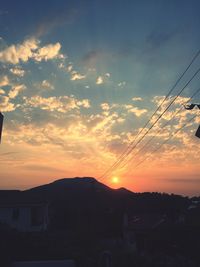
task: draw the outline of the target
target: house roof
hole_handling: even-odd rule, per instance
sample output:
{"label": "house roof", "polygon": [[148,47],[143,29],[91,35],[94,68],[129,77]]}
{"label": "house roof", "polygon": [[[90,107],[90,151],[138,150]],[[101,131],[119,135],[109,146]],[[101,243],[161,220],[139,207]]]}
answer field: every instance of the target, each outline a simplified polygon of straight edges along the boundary
{"label": "house roof", "polygon": [[165,218],[160,214],[141,214],[143,215],[134,216],[129,220],[128,224],[128,228],[131,230],[139,230],[154,229],[158,226],[164,222],[165,222]]}

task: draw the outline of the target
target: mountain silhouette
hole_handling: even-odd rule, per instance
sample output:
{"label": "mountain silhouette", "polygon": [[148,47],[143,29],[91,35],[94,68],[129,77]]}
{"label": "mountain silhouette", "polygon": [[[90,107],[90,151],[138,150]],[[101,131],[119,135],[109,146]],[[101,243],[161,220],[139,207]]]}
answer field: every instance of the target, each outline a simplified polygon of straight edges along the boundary
{"label": "mountain silhouette", "polygon": [[17,203],[23,202],[28,203],[33,201],[38,202],[44,201],[49,203],[50,226],[54,228],[69,228],[77,224],[77,228],[80,228],[80,221],[84,228],[85,227],[92,224],[98,226],[103,225],[103,221],[109,222],[108,217],[112,217],[112,221],[121,221],[116,218],[122,218],[125,213],[132,215],[134,214],[151,212],[164,214],[176,212],[186,208],[189,202],[188,198],[180,196],[157,193],[134,193],[124,188],[114,189],[111,188],[91,177],[77,177],[73,178],[63,178],[47,184],[39,186],[23,191],[10,190],[8,191],[0,190],[0,202],[1,204],[4,200]]}
{"label": "mountain silhouette", "polygon": [[79,176],[75,178],[64,178],[45,185],[39,186],[22,192],[24,196],[30,197],[34,198],[35,197],[44,201],[48,201],[50,205],[56,206],[57,209],[63,209],[73,211],[90,212],[105,211],[122,208],[127,203],[124,203],[133,199],[135,195],[134,193],[125,189],[113,189],[97,181],[95,178],[87,177],[80,178]]}
{"label": "mountain silhouette", "polygon": [[118,218],[123,216],[124,211],[133,204],[135,197],[134,193],[124,188],[113,189],[99,182],[95,178],[89,177],[76,177],[74,178],[63,178],[47,184],[36,187],[20,192],[21,197],[28,200],[46,201],[49,205],[50,226],[56,229],[71,228],[71,227],[81,230],[80,223],[84,229],[94,227],[98,228],[101,223],[101,229],[103,224],[109,221],[108,217],[119,222]]}

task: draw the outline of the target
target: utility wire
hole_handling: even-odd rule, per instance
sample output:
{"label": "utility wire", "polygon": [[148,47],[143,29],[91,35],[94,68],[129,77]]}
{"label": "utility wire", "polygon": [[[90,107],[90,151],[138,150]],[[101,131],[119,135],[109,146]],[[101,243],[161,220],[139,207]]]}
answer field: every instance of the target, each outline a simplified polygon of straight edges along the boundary
{"label": "utility wire", "polygon": [[145,143],[140,150],[139,150],[133,155],[131,159],[128,159],[125,163],[121,168],[123,168],[131,161],[140,153],[146,148],[148,148],[148,146],[152,141],[163,129],[164,128],[175,118],[182,109],[183,107],[183,105],[185,105],[189,102],[200,92],[200,88],[198,89],[194,92],[194,93],[186,102],[182,103],[180,108],[176,111],[173,114],[170,119],[170,120],[167,121],[160,130]]}
{"label": "utility wire", "polygon": [[161,118],[171,106],[184,90],[195,77],[200,71],[200,68],[199,68],[190,79],[185,85],[174,98],[171,102],[158,117],[156,120],[146,132],[131,149],[129,153],[130,154],[136,146],[140,143],[141,143],[141,142],[149,132]]}
{"label": "utility wire", "polygon": [[137,164],[134,168],[135,168],[139,167],[142,163],[148,159],[151,155],[152,154],[156,152],[165,144],[170,140],[179,132],[184,128],[186,127],[188,123],[189,123],[196,118],[198,114],[197,114],[194,116],[181,127],[174,132],[170,137],[162,142],[156,149],[151,152],[151,154]]}
{"label": "utility wire", "polygon": [[192,59],[191,61],[184,71],[180,76],[173,86],[172,87],[166,96],[161,103],[157,108],[155,111],[152,115],[150,119],[149,119],[138,133],[134,139],[129,145],[121,154],[115,162],[115,163],[108,168],[99,178],[102,178],[114,168],[118,163],[118,161],[122,161],[120,160],[124,158],[122,157],[126,157],[126,155],[128,152],[128,151],[134,143],[139,135],[140,135],[158,111],[170,95],[174,89],[175,89],[177,85],[186,73],[194,62],[198,57],[200,54],[200,49],[199,49]]}
{"label": "utility wire", "polygon": [[[130,144],[127,150],[127,152],[125,152],[123,156],[119,157],[119,159],[99,178],[102,178],[107,174],[114,170],[115,169],[119,168],[118,167],[124,159],[125,158],[128,156],[145,137],[154,126],[160,119],[164,114],[171,106],[184,90],[189,84],[196,76],[200,71],[200,67],[193,75],[190,79],[185,85],[174,98],[171,102],[157,118],[156,120],[144,134],[136,143],[133,147],[130,146],[134,144],[134,141]],[[142,132],[144,128],[139,132],[139,133],[137,136]],[[151,119],[145,124],[146,125],[147,125]],[[159,109],[161,106],[162,105],[159,105]],[[198,56],[200,52],[199,50],[198,54]],[[187,67],[187,71],[188,69],[190,67]],[[169,96],[169,93],[166,95]],[[158,111],[158,108],[155,110]],[[180,81],[180,77],[178,80]],[[188,66],[191,66],[191,62],[190,65]],[[163,100],[162,103],[160,104],[163,104]],[[184,74],[186,72],[185,70]],[[183,77],[183,75],[180,76]],[[171,89],[170,92],[172,91]],[[166,97],[165,100],[167,99]],[[175,88],[174,86],[173,88]],[[177,82],[176,83],[177,85]]]}

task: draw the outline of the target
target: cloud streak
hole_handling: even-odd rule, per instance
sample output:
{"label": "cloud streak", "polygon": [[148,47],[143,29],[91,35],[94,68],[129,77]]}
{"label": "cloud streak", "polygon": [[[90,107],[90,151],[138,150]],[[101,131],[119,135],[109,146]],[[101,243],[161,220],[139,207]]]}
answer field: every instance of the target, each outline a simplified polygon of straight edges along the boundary
{"label": "cloud streak", "polygon": [[54,13],[47,13],[43,20],[38,23],[37,28],[34,33],[33,35],[37,38],[39,38],[45,35],[59,27],[64,25],[66,24],[70,24],[74,22],[78,16],[80,12],[77,9],[65,7],[63,8],[58,10],[53,12]]}

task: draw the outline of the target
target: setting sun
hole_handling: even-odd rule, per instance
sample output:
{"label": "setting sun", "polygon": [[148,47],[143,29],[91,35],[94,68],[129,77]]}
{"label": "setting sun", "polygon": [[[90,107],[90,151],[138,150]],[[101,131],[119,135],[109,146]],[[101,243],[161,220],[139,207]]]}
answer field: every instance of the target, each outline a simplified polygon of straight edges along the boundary
{"label": "setting sun", "polygon": [[119,178],[115,176],[116,177],[112,177],[112,183],[116,183],[114,184],[119,183]]}

